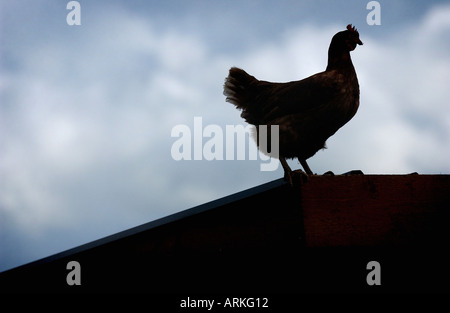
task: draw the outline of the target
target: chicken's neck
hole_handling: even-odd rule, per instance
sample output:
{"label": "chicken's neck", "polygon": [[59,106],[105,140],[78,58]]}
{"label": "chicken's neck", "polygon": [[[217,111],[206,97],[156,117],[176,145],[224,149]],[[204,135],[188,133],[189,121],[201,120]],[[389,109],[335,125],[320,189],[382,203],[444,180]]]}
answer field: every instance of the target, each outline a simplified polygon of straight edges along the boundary
{"label": "chicken's neck", "polygon": [[354,71],[354,68],[351,60],[350,53],[350,52],[346,50],[340,51],[336,51],[330,50],[328,56],[328,64],[326,70],[327,71],[335,70],[350,71]]}

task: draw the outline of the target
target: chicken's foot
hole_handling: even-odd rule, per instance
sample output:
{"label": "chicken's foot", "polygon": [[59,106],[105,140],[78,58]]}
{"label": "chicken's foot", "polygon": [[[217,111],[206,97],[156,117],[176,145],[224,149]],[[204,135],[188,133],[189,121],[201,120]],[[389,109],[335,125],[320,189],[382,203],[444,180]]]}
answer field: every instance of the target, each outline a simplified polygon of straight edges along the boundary
{"label": "chicken's foot", "polygon": [[298,158],[298,159],[300,163],[304,169],[307,175],[313,175],[313,173],[309,167],[305,159],[302,159]]}
{"label": "chicken's foot", "polygon": [[[301,181],[306,182],[308,178],[308,174],[303,171],[299,169],[294,171],[292,171],[284,157],[279,158],[285,172],[284,179],[289,182],[289,184],[293,187],[295,182],[297,182]],[[297,178],[300,176],[300,179]]]}

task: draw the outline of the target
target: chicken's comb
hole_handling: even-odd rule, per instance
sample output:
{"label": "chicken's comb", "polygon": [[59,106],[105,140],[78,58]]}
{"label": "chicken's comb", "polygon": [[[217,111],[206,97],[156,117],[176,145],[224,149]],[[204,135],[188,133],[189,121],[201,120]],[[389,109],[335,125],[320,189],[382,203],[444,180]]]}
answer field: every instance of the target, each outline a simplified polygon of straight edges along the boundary
{"label": "chicken's comb", "polygon": [[359,35],[359,34],[356,28],[350,24],[347,25],[347,30],[352,31],[350,32],[354,32]]}

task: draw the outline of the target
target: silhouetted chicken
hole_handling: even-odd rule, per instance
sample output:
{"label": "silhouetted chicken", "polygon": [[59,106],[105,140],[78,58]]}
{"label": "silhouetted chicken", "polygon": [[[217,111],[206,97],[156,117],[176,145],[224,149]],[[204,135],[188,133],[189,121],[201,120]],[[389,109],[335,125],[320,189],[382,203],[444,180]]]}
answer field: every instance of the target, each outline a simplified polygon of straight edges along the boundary
{"label": "silhouetted chicken", "polygon": [[349,53],[355,49],[357,44],[362,45],[358,31],[350,23],[345,31],[339,32],[333,36],[328,52],[328,64],[325,71],[311,76],[302,80],[284,83],[275,83],[258,80],[241,69],[235,67],[231,68],[224,84],[224,93],[226,100],[242,110],[241,116],[250,124],[255,125],[258,131],[258,125],[279,125],[279,158],[285,172],[285,177],[292,185],[292,172],[285,158],[297,158],[308,175],[313,174],[305,160],[311,157],[319,150],[325,147],[326,140],[351,119],[357,111],[359,104],[359,86],[355,70]]}

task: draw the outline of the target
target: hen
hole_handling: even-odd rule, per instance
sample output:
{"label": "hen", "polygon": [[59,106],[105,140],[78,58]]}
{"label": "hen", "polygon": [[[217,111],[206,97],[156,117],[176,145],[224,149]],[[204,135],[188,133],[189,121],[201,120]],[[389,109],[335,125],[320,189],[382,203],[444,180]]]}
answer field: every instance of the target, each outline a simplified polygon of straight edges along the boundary
{"label": "hen", "polygon": [[236,67],[231,68],[224,84],[224,93],[226,100],[242,110],[241,116],[250,124],[255,125],[258,133],[258,125],[279,125],[279,158],[285,172],[285,177],[292,185],[292,171],[287,163],[285,158],[298,158],[307,175],[313,175],[306,161],[319,150],[325,148],[326,140],[351,119],[356,113],[359,106],[359,85],[355,70],[351,60],[350,53],[358,45],[362,45],[357,29],[350,24],[345,31],[338,32],[332,38],[328,52],[328,63],[326,70],[301,80],[283,83],[275,83],[259,80]]}

